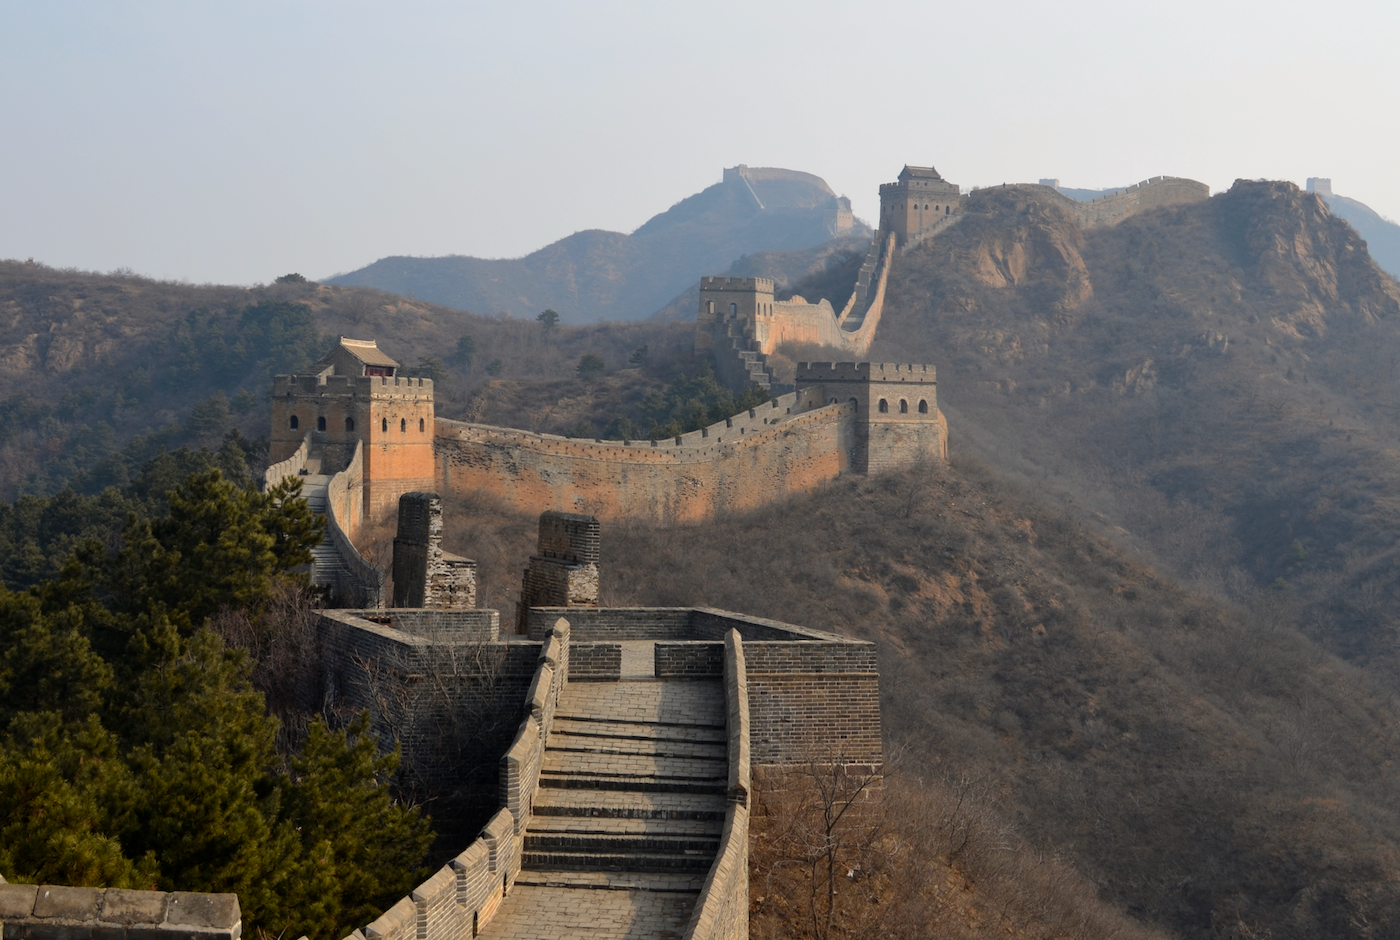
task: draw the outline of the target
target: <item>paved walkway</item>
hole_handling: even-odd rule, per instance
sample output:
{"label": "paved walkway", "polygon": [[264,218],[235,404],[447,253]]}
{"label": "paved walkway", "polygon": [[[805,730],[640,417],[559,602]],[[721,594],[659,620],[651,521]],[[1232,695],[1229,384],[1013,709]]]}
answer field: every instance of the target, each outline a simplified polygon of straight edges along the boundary
{"label": "paved walkway", "polygon": [[622,682],[571,682],[561,695],[546,750],[534,811],[527,829],[522,870],[510,894],[480,935],[489,940],[562,940],[566,938],[680,938],[717,851],[724,818],[727,766],[723,690],[718,679],[654,680],[652,642],[626,642],[623,647]]}

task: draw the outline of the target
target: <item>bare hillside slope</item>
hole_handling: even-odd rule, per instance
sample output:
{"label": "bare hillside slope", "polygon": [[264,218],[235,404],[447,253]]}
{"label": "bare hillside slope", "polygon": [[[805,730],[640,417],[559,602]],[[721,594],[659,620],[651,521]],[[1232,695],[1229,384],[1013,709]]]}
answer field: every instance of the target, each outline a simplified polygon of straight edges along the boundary
{"label": "bare hillside slope", "polygon": [[1341,651],[1390,669],[1396,624],[1391,614],[1400,584],[1400,515],[1392,496],[1400,485],[1400,288],[1374,264],[1358,234],[1314,196],[1286,183],[1242,182],[1206,203],[1146,214],[1109,229],[1085,232],[1028,188],[975,192],[964,224],[901,258],[891,278],[885,317],[871,357],[925,360],[939,364],[940,394],[959,446],[1036,485],[1047,499],[1075,501],[1124,542],[1151,551],[1185,577],[1225,597],[1269,585],[1298,607],[1311,632]]}

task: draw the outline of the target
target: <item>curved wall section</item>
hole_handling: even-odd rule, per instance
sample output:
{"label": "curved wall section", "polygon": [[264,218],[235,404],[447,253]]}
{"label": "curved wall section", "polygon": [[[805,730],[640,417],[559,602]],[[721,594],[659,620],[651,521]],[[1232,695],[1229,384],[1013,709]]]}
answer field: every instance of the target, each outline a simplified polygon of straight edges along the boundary
{"label": "curved wall section", "polygon": [[439,419],[436,436],[438,484],[441,494],[486,493],[523,512],[538,513],[547,509],[587,513],[605,520],[639,518],[668,523],[698,521],[728,512],[753,510],[791,493],[811,491],[849,469],[855,445],[854,410],[849,404],[833,404],[802,412],[793,393],[744,414],[669,441],[588,441]]}

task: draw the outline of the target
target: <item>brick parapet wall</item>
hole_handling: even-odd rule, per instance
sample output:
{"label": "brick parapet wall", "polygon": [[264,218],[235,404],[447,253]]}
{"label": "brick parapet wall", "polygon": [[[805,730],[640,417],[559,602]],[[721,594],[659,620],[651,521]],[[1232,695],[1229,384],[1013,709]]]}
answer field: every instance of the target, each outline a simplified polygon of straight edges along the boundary
{"label": "brick parapet wall", "polygon": [[768,619],[708,608],[605,608],[576,610],[540,607],[529,611],[527,634],[534,639],[541,638],[558,617],[569,619],[575,640],[579,642],[635,640],[708,641],[721,642],[729,629],[737,629],[746,642],[761,640],[811,640],[845,642],[845,638],[838,635]]}
{"label": "brick parapet wall", "polygon": [[654,647],[654,676],[659,679],[672,678],[703,678],[723,675],[724,661],[724,647],[721,643],[692,641],[679,643],[657,642]]}
{"label": "brick parapet wall", "polygon": [[242,930],[241,909],[236,895],[43,885],[8,884],[0,877],[0,922],[5,940],[152,940],[239,940]]}
{"label": "brick parapet wall", "polygon": [[[432,791],[451,792],[461,785],[459,761],[472,758],[452,744],[461,733],[480,737],[483,728],[501,728],[489,734],[513,733],[514,717],[520,713],[542,644],[522,640],[506,643],[491,641],[492,633],[499,635],[498,615],[493,611],[393,611],[324,611],[317,628],[322,668],[319,686],[304,697],[316,703],[315,709],[348,714],[370,711],[373,731],[387,749],[397,742],[402,748],[401,770],[411,779]],[[475,743],[475,748],[502,754],[510,739],[489,737]],[[369,617],[391,621],[376,624]]]}
{"label": "brick parapet wall", "polygon": [[387,581],[386,574],[361,556],[354,543],[363,523],[363,505],[364,483],[363,472],[364,450],[361,442],[356,444],[351,460],[345,469],[333,475],[327,485],[327,528],[341,562],[335,589],[336,600],[344,607],[379,607],[385,605]]}
{"label": "brick parapet wall", "polygon": [[361,931],[354,931],[347,940],[464,940],[474,936],[487,925],[519,874],[524,840],[545,743],[559,693],[568,679],[569,649],[569,625],[561,620],[542,645],[528,644],[536,653],[536,668],[531,678],[527,713],[519,725],[514,742],[501,761],[502,806],[483,829],[480,835],[460,854]]}
{"label": "brick parapet wall", "polygon": [[549,509],[592,514],[605,521],[630,518],[667,522],[701,521],[722,513],[751,510],[790,494],[810,492],[849,469],[855,438],[852,410],[845,404],[827,405],[798,414],[796,396],[782,396],[776,408],[766,404],[680,438],[654,442],[584,441],[439,419],[436,439],[438,490],[444,494],[486,493],[521,511],[534,512]]}
{"label": "brick parapet wall", "polygon": [[308,432],[292,455],[286,459],[268,467],[264,475],[264,491],[279,483],[286,477],[298,477],[306,467],[312,435]]}
{"label": "brick parapet wall", "polygon": [[576,642],[570,644],[569,655],[572,657],[569,670],[569,681],[615,681],[620,678],[622,649],[620,643],[594,643]]}

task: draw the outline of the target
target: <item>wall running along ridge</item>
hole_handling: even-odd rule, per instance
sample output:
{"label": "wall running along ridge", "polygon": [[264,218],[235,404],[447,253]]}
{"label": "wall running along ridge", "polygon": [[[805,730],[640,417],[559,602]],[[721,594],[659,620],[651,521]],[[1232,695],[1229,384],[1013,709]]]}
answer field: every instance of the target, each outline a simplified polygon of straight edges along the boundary
{"label": "wall running along ridge", "polygon": [[1053,194],[1062,205],[1071,210],[1082,229],[1115,225],[1128,218],[1150,210],[1169,206],[1190,204],[1210,199],[1210,189],[1207,184],[1184,178],[1158,176],[1087,202],[1077,201],[1048,186],[1039,187]]}
{"label": "wall running along ridge", "polygon": [[799,412],[797,395],[788,394],[740,415],[676,438],[656,442],[588,441],[439,419],[436,443],[440,493],[485,493],[524,513],[552,510],[593,515],[605,521],[636,517],[666,523],[699,521],[725,513],[756,509],[792,493],[809,492],[849,469],[855,441],[851,407],[842,403]]}
{"label": "wall running along ridge", "polygon": [[888,278],[896,243],[894,234],[878,233],[874,239],[851,295],[839,315],[825,298],[814,304],[797,295],[787,300],[774,300],[774,282],[768,278],[705,277],[700,280],[695,346],[696,355],[713,358],[717,377],[730,388],[741,389],[753,385],[785,392],[773,384],[768,358],[784,343],[819,344],[856,359],[867,354],[880,324]]}

